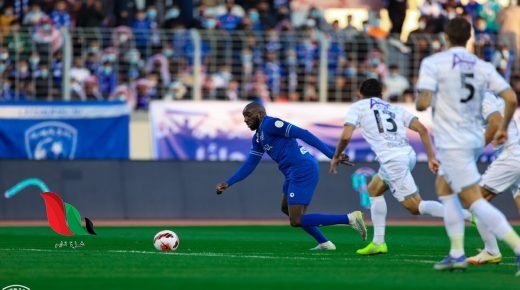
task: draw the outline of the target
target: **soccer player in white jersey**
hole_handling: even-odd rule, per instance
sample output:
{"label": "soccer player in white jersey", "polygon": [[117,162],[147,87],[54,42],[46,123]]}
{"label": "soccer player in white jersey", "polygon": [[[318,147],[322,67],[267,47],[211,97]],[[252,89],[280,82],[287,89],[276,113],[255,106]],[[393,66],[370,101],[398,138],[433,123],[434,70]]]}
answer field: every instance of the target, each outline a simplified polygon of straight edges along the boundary
{"label": "soccer player in white jersey", "polygon": [[419,134],[427,153],[429,169],[434,173],[438,170],[439,164],[435,158],[431,140],[427,130],[421,122],[413,115],[400,107],[392,105],[381,99],[382,93],[382,85],[377,79],[368,79],[361,84],[360,91],[363,99],[353,104],[346,117],[342,134],[337,145],[334,157],[331,161],[331,172],[336,174],[336,167],[340,160],[340,156],[348,144],[355,129],[360,127],[364,139],[368,142],[375,153],[380,164],[379,174],[373,178],[368,186],[368,190],[371,201],[371,216],[374,227],[374,234],[373,241],[363,248],[356,251],[361,255],[371,255],[388,253],[388,249],[385,240],[385,226],[387,207],[383,193],[389,189],[397,200],[413,215],[429,215],[442,218],[444,214],[444,210],[442,204],[436,201],[428,201],[422,200],[411,172],[416,162],[416,155],[406,135],[407,129],[411,129]]}
{"label": "soccer player in white jersey", "polygon": [[504,99],[505,107],[503,119],[494,137],[493,143],[497,145],[504,144],[508,138],[507,130],[516,107],[516,95],[509,85],[496,71],[492,65],[479,59],[464,48],[471,34],[471,24],[463,18],[455,18],[447,22],[445,31],[449,49],[435,54],[422,60],[417,85],[419,95],[416,101],[417,110],[422,111],[431,106],[433,115],[432,120],[434,137],[439,159],[442,165],[442,175],[437,181],[444,179],[449,185],[449,190],[442,190],[437,182],[437,193],[445,208],[444,222],[450,242],[450,250],[448,256],[434,265],[434,269],[439,270],[465,269],[467,265],[464,249],[464,223],[461,204],[459,198],[468,206],[470,210],[498,239],[503,240],[512,248],[516,255],[517,275],[520,275],[520,238],[508,222],[503,214],[482,197],[479,186],[481,178],[476,165],[476,161],[484,146],[481,110],[484,91],[490,90]]}
{"label": "soccer player in white jersey", "polygon": [[[496,149],[497,159],[491,164],[483,175],[480,184],[482,196],[490,201],[499,194],[509,189],[513,190],[513,194],[517,207],[520,213],[520,193],[518,190],[518,183],[520,180],[520,133],[515,122],[511,121],[508,128],[508,138],[506,143]],[[485,121],[485,144],[489,144],[492,140],[494,135],[502,122],[502,115],[504,111],[504,101],[490,92],[485,92],[482,110],[482,116]],[[485,244],[484,249],[478,254],[467,259],[468,263],[477,265],[489,263],[494,264],[502,262],[502,256],[495,237],[489,229],[485,226],[483,222],[478,219],[476,221],[477,228]]]}

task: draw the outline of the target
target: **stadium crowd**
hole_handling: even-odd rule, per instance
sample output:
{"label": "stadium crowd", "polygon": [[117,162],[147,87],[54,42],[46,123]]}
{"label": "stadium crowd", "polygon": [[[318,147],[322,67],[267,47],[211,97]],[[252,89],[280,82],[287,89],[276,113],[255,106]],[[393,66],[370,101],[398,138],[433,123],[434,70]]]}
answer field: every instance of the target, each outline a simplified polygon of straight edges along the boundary
{"label": "stadium crowd", "polygon": [[340,21],[326,22],[323,11],[312,6],[300,21],[295,21],[289,0],[260,0],[195,1],[194,14],[191,21],[187,22],[177,1],[126,0],[39,0],[6,0],[0,3],[0,100],[44,100],[61,99],[64,69],[63,56],[64,37],[59,29],[64,27],[69,29],[72,41],[72,63],[70,68],[71,96],[73,100],[93,100],[126,99],[137,109],[146,109],[151,99],[191,99],[195,44],[190,28],[197,28],[201,37],[201,70],[202,94],[204,99],[262,99],[266,101],[317,101],[320,76],[320,50],[323,42],[328,41],[327,72],[329,101],[353,101],[357,98],[355,93],[360,82],[367,78],[377,78],[385,84],[385,99],[413,102],[413,94],[418,65],[424,57],[443,49],[445,44],[441,33],[446,21],[460,15],[467,17],[474,24],[474,50],[477,55],[493,64],[501,74],[511,81],[515,90],[520,91],[520,68],[513,69],[520,46],[518,36],[520,6],[503,7],[494,0],[481,3],[471,0],[465,6],[456,0],[425,0],[419,11],[418,28],[410,33],[406,42],[400,40],[407,7],[407,0],[384,0],[393,26],[388,33],[382,28],[378,11],[371,13],[360,29],[356,28],[354,15],[346,15],[346,27],[340,27]]}

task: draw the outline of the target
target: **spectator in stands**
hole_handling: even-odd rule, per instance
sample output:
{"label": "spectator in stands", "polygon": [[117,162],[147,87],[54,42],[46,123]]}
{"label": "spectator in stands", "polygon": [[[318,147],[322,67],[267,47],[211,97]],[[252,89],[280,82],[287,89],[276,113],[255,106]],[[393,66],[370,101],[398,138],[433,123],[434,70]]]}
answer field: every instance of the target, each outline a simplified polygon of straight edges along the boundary
{"label": "spectator in stands", "polygon": [[35,94],[35,98],[38,100],[52,100],[53,92],[54,91],[53,86],[53,81],[47,63],[40,63],[38,70],[35,72],[35,76],[34,81],[36,93]]}
{"label": "spectator in stands", "polygon": [[354,26],[353,21],[353,15],[347,15],[347,23],[346,27],[342,30],[343,37],[345,41],[351,41],[360,33],[358,29]]}
{"label": "spectator in stands", "polygon": [[276,16],[272,13],[271,13],[269,5],[266,1],[260,1],[257,6],[257,9],[260,16],[260,21],[265,30],[266,29],[272,28],[276,26],[277,22]]}
{"label": "spectator in stands", "polygon": [[386,66],[383,52],[379,48],[374,48],[366,54],[365,65],[370,73],[371,74],[365,78],[375,78],[381,80],[385,78],[387,73],[387,66]]}
{"label": "spectator in stands", "polygon": [[263,29],[263,25],[260,20],[260,15],[257,9],[255,8],[250,8],[248,11],[248,16],[251,21],[252,30],[257,31],[262,31]]}
{"label": "spectator in stands", "polygon": [[423,4],[419,9],[421,13],[421,15],[426,17],[427,21],[427,30],[433,33],[438,33],[443,31],[444,29],[445,15],[445,11],[437,0],[426,0]]}
{"label": "spectator in stands", "polygon": [[70,96],[71,100],[76,101],[84,101],[86,100],[86,96],[83,85],[82,84],[76,77],[76,76],[71,75],[71,89]]}
{"label": "spectator in stands", "polygon": [[508,46],[504,44],[499,43],[496,50],[491,58],[491,62],[495,67],[500,74],[508,81],[510,80],[511,72],[515,56],[514,52],[509,50]]}
{"label": "spectator in stands", "polygon": [[187,94],[187,89],[185,85],[179,80],[174,80],[168,87],[164,95],[163,99],[166,100],[179,100],[184,99]]}
{"label": "spectator in stands", "polygon": [[43,17],[47,15],[42,11],[40,6],[38,2],[32,2],[30,6],[30,9],[23,19],[23,25],[28,26],[34,26],[38,25]]}
{"label": "spectator in stands", "polygon": [[28,62],[29,60],[29,64],[31,72],[33,72],[33,73],[37,71],[39,66],[40,60],[40,58],[37,52],[35,51],[33,51],[30,56]]}
{"label": "spectator in stands", "polygon": [[223,4],[218,6],[214,8],[214,12],[211,14],[213,14],[218,18],[222,16],[227,14],[231,14],[240,18],[244,16],[245,16],[245,12],[242,6],[236,4],[234,0],[225,0]]}
{"label": "spectator in stands", "polygon": [[31,37],[27,34],[22,32],[19,20],[16,19],[11,22],[10,27],[10,32],[3,41],[7,44],[8,50],[10,55],[14,56],[15,58],[19,58],[24,57],[31,52],[32,46]]}
{"label": "spectator in stands", "polygon": [[139,51],[136,49],[130,49],[126,54],[124,60],[126,61],[122,64],[127,66],[125,72],[126,73],[126,77],[133,81],[139,78],[141,74],[141,72],[144,67],[144,62],[141,58]]}
{"label": "spectator in stands", "polygon": [[50,62],[49,58],[62,47],[63,43],[63,39],[61,34],[59,30],[54,27],[52,21],[49,17],[45,16],[46,17],[41,18],[40,25],[36,29],[33,35],[33,39],[36,46],[36,50],[40,56],[40,62]]}
{"label": "spectator in stands", "polygon": [[469,0],[465,7],[464,8],[465,12],[470,15],[473,24],[475,21],[479,13],[481,8],[481,4],[476,0]]}
{"label": "spectator in stands", "polygon": [[156,54],[148,60],[145,70],[146,74],[154,73],[160,76],[160,82],[161,87],[168,87],[171,81],[171,77],[169,69],[169,64],[168,59],[161,53]]}
{"label": "spectator in stands", "polygon": [[387,8],[392,27],[389,34],[396,34],[400,35],[402,31],[402,27],[406,16],[407,4],[407,0],[388,0],[386,8]]}
{"label": "spectator in stands", "polygon": [[119,78],[119,84],[109,97],[109,100],[126,101],[129,108],[135,108],[137,102],[135,93],[135,89],[131,83],[126,73],[120,71]]}
{"label": "spectator in stands", "polygon": [[[99,27],[103,25],[103,21],[105,21],[105,15],[103,9],[103,3],[99,0],[88,0],[81,2],[78,13],[79,17],[77,18],[76,23],[76,27]],[[80,16],[88,15],[88,17],[82,17]]]}
{"label": "spectator in stands", "polygon": [[520,1],[517,0],[517,5],[512,4],[502,10],[497,20],[500,26],[500,38],[503,42],[508,44],[511,51],[515,52],[516,56],[520,55]]}
{"label": "spectator in stands", "polygon": [[73,65],[70,70],[70,74],[71,78],[75,79],[80,85],[84,83],[84,82],[91,74],[89,70],[85,67],[85,63],[83,57],[79,56],[75,57],[74,56],[74,61]]}
{"label": "spectator in stands", "polygon": [[16,83],[21,82],[27,81],[28,82],[32,77],[32,75],[28,64],[26,60],[21,60],[16,63],[16,65],[10,73],[11,77]]}
{"label": "spectator in stands", "polygon": [[147,16],[145,10],[138,10],[135,18],[132,22],[131,28],[132,28],[135,39],[136,48],[140,51],[141,55],[147,55],[146,52],[147,47],[150,33],[152,29],[152,22]]}
{"label": "spectator in stands", "polygon": [[499,26],[497,20],[497,18],[502,8],[500,4],[495,0],[488,0],[481,5],[478,15],[483,18],[486,22],[486,27],[492,32],[496,34],[497,34],[499,30]]}
{"label": "spectator in stands", "polygon": [[85,96],[85,100],[90,101],[99,101],[103,100],[103,97],[99,89],[98,79],[94,76],[90,76],[85,80],[84,85]]}
{"label": "spectator in stands", "polygon": [[[55,9],[50,15],[51,18],[53,22],[55,28],[59,28],[63,27],[67,28],[71,28],[71,21],[70,14],[66,11],[67,5],[66,7],[66,2],[62,0],[58,0],[55,5]],[[90,15],[86,17],[85,18],[91,17],[90,16]]]}
{"label": "spectator in stands", "polygon": [[404,91],[410,88],[410,84],[407,78],[400,74],[399,67],[395,64],[391,64],[389,67],[389,71],[387,75],[383,79],[383,83],[385,87],[384,100],[388,101],[401,100],[403,95]]}
{"label": "spectator in stands", "polygon": [[[14,99],[14,95],[15,93],[12,89],[9,81],[4,77],[3,78],[2,74],[0,70],[0,101],[11,101]],[[0,68],[2,66],[1,62],[0,64]]]}
{"label": "spectator in stands", "polygon": [[14,7],[9,5],[8,5],[3,8],[2,14],[0,16],[0,39],[9,34],[10,29],[10,25],[12,21],[16,20],[16,16],[14,13]]}
{"label": "spectator in stands", "polygon": [[241,21],[241,17],[238,16],[232,13],[232,6],[230,7],[229,5],[225,7],[227,8],[226,13],[218,17],[219,27],[219,28],[223,29],[227,31],[233,31],[240,25]]}
{"label": "spectator in stands", "polygon": [[492,30],[487,27],[487,23],[485,19],[479,16],[478,16],[475,23],[474,28],[475,45],[481,45],[487,42],[492,43],[496,42],[496,34]]}
{"label": "spectator in stands", "polygon": [[103,99],[108,99],[108,98],[117,85],[117,78],[116,73],[113,68],[113,62],[106,58],[103,62],[103,66],[99,68],[99,70],[97,73],[97,77],[99,85],[99,89]]}
{"label": "spectator in stands", "polygon": [[271,99],[275,100],[279,97],[281,90],[282,75],[283,75],[282,69],[277,59],[277,54],[271,51],[267,52],[266,61],[263,67],[263,71],[267,78],[267,84],[270,89]]}
{"label": "spectator in stands", "polygon": [[147,79],[141,79],[137,81],[136,86],[136,99],[137,101],[135,109],[138,110],[148,110],[149,104],[153,97],[151,93],[149,82]]}

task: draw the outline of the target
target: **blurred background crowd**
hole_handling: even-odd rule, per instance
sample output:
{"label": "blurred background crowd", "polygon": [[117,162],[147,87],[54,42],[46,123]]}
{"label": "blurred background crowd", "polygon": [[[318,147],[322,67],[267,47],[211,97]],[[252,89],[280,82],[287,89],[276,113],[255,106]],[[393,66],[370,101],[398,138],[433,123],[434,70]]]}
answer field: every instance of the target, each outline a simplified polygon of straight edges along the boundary
{"label": "blurred background crowd", "polygon": [[414,85],[420,61],[427,56],[444,49],[446,44],[442,34],[445,21],[461,15],[473,23],[474,33],[471,48],[478,56],[492,63],[520,95],[520,65],[517,57],[520,50],[520,5],[515,1],[436,0],[412,1],[401,0],[365,1],[373,4],[366,15],[342,10],[338,13],[331,13],[330,8],[310,5],[300,9],[303,0],[166,0],[162,1],[148,0],[0,0],[0,101],[35,100],[63,100],[63,90],[68,90],[71,100],[126,100],[137,110],[146,110],[150,101],[156,99],[192,99],[198,87],[202,99],[237,100],[259,99],[278,102],[319,101],[356,101],[358,84],[367,77],[379,78],[385,85],[385,98],[392,101],[412,102],[414,98]]}

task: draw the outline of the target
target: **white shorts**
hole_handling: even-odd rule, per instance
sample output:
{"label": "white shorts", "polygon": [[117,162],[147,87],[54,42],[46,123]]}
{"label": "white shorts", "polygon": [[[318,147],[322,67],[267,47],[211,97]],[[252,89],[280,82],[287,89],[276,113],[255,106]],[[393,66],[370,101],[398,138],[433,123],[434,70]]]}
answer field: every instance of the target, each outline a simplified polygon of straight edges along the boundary
{"label": "white shorts", "polygon": [[457,194],[466,188],[478,184],[481,179],[481,176],[477,167],[476,162],[482,151],[482,149],[479,148],[475,149],[438,149],[437,155],[441,165],[441,167],[438,173],[439,175],[443,176],[453,192]]}
{"label": "white shorts", "polygon": [[378,174],[383,181],[387,184],[395,198],[400,202],[404,201],[408,197],[417,193],[418,189],[411,173],[416,163],[416,153],[412,150],[409,154],[400,156],[389,161],[381,164]]}
{"label": "white shorts", "polygon": [[483,175],[480,185],[496,195],[511,189],[513,194],[515,194],[518,188],[518,181],[520,181],[520,147],[516,150],[507,149],[501,153],[496,160],[492,162]]}

